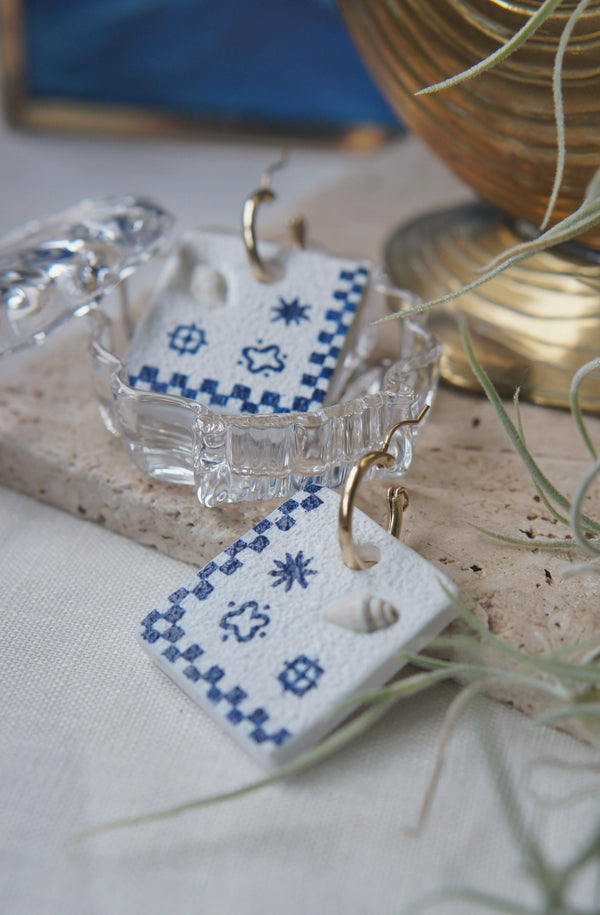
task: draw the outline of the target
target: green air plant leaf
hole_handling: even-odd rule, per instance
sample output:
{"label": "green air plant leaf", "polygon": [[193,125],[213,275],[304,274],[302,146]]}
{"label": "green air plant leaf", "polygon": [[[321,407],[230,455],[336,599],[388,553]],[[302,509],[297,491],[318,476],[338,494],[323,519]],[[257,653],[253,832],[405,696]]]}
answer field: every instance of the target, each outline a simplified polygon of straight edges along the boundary
{"label": "green air plant leaf", "polygon": [[573,904],[571,897],[573,888],[591,861],[597,865],[600,857],[600,828],[597,824],[577,847],[571,858],[559,864],[554,854],[548,854],[544,847],[544,830],[532,830],[524,814],[521,792],[510,771],[504,748],[493,731],[488,716],[480,713],[478,733],[488,768],[492,776],[498,799],[498,810],[509,829],[518,852],[522,870],[534,892],[535,898],[526,906],[522,901],[473,887],[447,887],[419,898],[401,910],[401,915],[414,915],[431,910],[440,911],[453,900],[462,903],[461,911],[471,911],[471,904],[476,912],[502,912],[511,915],[590,915],[599,911],[600,893],[592,880],[588,894],[588,902],[592,907],[583,909]]}
{"label": "green air plant leaf", "polygon": [[357,715],[314,748],[275,774],[246,785],[217,794],[193,799],[172,807],[97,825],[74,836],[75,842],[114,830],[172,818],[212,804],[235,799],[300,773],[325,759],[362,735],[388,712],[399,700],[416,695],[444,681],[459,681],[466,687],[448,708],[435,770],[424,804],[420,826],[430,809],[446,746],[458,716],[468,702],[500,681],[514,685],[526,686],[544,693],[564,712],[560,719],[584,721],[591,742],[595,736],[594,727],[600,724],[600,705],[585,699],[600,687],[600,666],[596,662],[600,649],[600,642],[594,639],[568,649],[580,658],[570,661],[565,647],[535,655],[512,647],[489,630],[459,598],[447,591],[455,607],[461,625],[432,642],[430,649],[436,652],[458,652],[462,660],[454,661],[428,655],[405,655],[405,660],[422,669],[382,688],[354,698],[352,704],[363,706]]}
{"label": "green air plant leaf", "polygon": [[505,543],[517,546],[522,546],[532,549],[557,550],[574,549],[576,544],[572,536],[563,538],[545,539],[512,536],[507,534],[500,533],[489,528],[468,522],[467,523],[472,527],[479,532]]}
{"label": "green air plant leaf", "polygon": [[574,375],[571,383],[570,394],[570,408],[578,429],[585,445],[590,453],[593,460],[597,459],[598,455],[595,447],[591,440],[584,421],[579,401],[580,390],[583,383],[589,375],[600,370],[600,358],[596,358],[582,366]]}
{"label": "green air plant leaf", "polygon": [[[553,516],[557,520],[566,525],[569,523],[568,519],[557,510],[548,497],[539,483],[535,482],[536,490],[544,505]],[[524,447],[527,447],[520,407],[520,389],[516,389],[513,399],[514,406],[517,419],[518,430]]]}
{"label": "green air plant leaf", "polygon": [[[559,521],[570,525],[573,538],[553,541],[523,540],[475,526],[480,530],[504,542],[543,548],[563,547],[573,549],[576,545],[596,556],[600,556],[600,538],[590,536],[600,531],[600,523],[583,513],[582,506],[590,488],[600,475],[600,462],[586,426],[579,403],[580,386],[590,374],[600,369],[600,358],[590,361],[575,374],[571,386],[570,401],[575,422],[585,444],[595,461],[582,479],[571,502],[551,483],[538,466],[527,447],[521,417],[518,390],[515,395],[514,402],[517,419],[517,427],[510,419],[490,379],[476,357],[468,331],[466,319],[461,321],[461,333],[463,345],[473,371],[489,399],[530,475],[543,502]],[[571,569],[571,574],[600,571],[600,564],[579,564]],[[553,506],[553,501],[569,514],[568,519]]]}
{"label": "green air plant leaf", "polygon": [[600,546],[595,542],[587,537],[583,525],[582,505],[588,491],[600,473],[600,460],[597,460],[588,471],[581,482],[573,499],[570,516],[571,525],[575,539],[584,550],[597,556],[600,555]]}
{"label": "green air plant leaf", "polygon": [[[375,694],[367,708],[362,710],[356,717],[340,727],[318,745],[275,773],[257,781],[218,794],[190,800],[178,805],[168,808],[108,822],[84,830],[73,836],[72,842],[78,842],[106,832],[172,818],[212,804],[234,799],[292,776],[325,759],[368,730],[400,699],[419,693],[444,679],[450,679],[451,675],[445,671],[425,674],[420,672],[402,680],[403,687],[391,697],[382,692],[380,696]],[[363,700],[361,696],[353,701],[353,705]]]}
{"label": "green air plant leaf", "polygon": [[415,95],[422,95],[429,94],[452,87],[473,78],[491,68],[507,58],[527,41],[548,18],[562,0],[545,0],[537,11],[514,36],[484,60],[454,76],[419,90]]}
{"label": "green air plant leaf", "polygon": [[[600,554],[600,547],[588,538],[582,528],[581,506],[589,489],[600,473],[600,464],[596,448],[592,442],[583,417],[579,401],[580,390],[583,383],[589,375],[600,370],[600,358],[596,358],[583,366],[575,373],[571,384],[570,397],[571,410],[580,434],[594,461],[593,465],[585,476],[576,493],[571,507],[570,521],[574,536],[578,544],[585,550],[596,555]],[[590,571],[599,572],[600,568],[599,564],[589,565],[580,564],[572,570],[573,574]]]}
{"label": "green air plant leaf", "polygon": [[[551,500],[568,513],[571,513],[572,507],[570,501],[549,480],[542,471],[527,448],[519,431],[508,415],[500,398],[489,377],[476,357],[465,320],[461,324],[461,333],[463,345],[473,371],[494,408],[512,443],[521,458],[534,482],[544,493]],[[580,526],[585,529],[584,536],[586,532],[600,533],[600,523],[581,513],[579,520]]]}
{"label": "green air plant leaf", "polygon": [[[592,0],[581,0],[570,15],[562,32],[554,62],[552,84],[557,140],[557,158],[553,187],[541,226],[542,230],[546,228],[553,212],[562,182],[566,155],[565,122],[562,83],[562,74],[564,57],[575,26]],[[435,93],[453,87],[473,78],[490,69],[506,59],[523,45],[546,21],[560,4],[562,0],[546,0],[518,32],[488,57],[459,74],[424,88],[416,93],[417,96]]]}
{"label": "green air plant leaf", "polygon": [[562,73],[564,56],[574,28],[578,21],[589,5],[590,0],[580,0],[580,2],[569,18],[562,33],[555,59],[553,71],[553,93],[556,129],[557,129],[557,158],[554,183],[551,194],[541,226],[542,230],[546,228],[549,222],[556,203],[562,182],[566,155],[565,122],[562,83]]}

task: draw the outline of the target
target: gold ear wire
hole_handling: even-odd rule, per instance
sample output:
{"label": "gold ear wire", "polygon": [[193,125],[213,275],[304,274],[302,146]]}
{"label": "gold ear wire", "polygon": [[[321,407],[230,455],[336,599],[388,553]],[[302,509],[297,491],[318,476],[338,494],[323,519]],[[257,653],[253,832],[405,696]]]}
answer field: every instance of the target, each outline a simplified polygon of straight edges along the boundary
{"label": "gold ear wire", "polygon": [[[375,564],[375,560],[362,557],[352,535],[352,516],[358,489],[364,477],[372,467],[392,469],[397,461],[388,451],[394,433],[402,426],[418,424],[429,410],[429,405],[426,405],[415,419],[403,420],[397,423],[389,430],[381,450],[370,452],[362,457],[350,470],[342,492],[338,517],[338,536],[344,564],[352,570],[363,570]],[[402,526],[403,514],[409,503],[408,491],[403,487],[391,487],[388,491],[388,531],[392,536],[399,538]]]}
{"label": "gold ear wire", "polygon": [[261,203],[274,201],[276,195],[269,187],[261,187],[248,196],[244,202],[242,213],[242,237],[252,269],[257,279],[262,282],[270,283],[276,279],[269,271],[263,261],[257,249],[255,220],[258,207]]}
{"label": "gold ear wire", "polygon": [[[288,159],[288,153],[285,149],[276,161],[269,165],[262,177],[260,187],[254,191],[245,199],[242,210],[242,237],[253,272],[258,280],[265,283],[272,283],[278,278],[270,272],[258,251],[256,229],[256,216],[258,208],[261,204],[275,201],[276,195],[271,186],[272,174],[277,170],[286,166]],[[303,217],[297,217],[290,222],[290,230],[294,247],[299,248],[305,248],[306,225]]]}

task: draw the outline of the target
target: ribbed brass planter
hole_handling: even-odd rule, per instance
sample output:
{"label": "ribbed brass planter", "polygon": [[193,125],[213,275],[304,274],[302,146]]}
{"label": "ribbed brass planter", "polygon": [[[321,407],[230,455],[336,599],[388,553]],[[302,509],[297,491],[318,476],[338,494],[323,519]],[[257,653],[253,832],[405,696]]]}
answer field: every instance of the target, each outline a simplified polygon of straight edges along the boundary
{"label": "ribbed brass planter", "polygon": [[[362,57],[403,119],[450,167],[509,218],[506,222],[492,214],[461,224],[465,210],[403,230],[389,247],[388,269],[396,281],[408,285],[425,298],[452,290],[473,278],[483,250],[496,253],[519,240],[512,227],[516,220],[539,227],[551,192],[556,164],[556,132],[552,91],[552,69],[562,30],[578,0],[564,0],[541,28],[510,58],[473,80],[433,95],[414,97],[417,90],[463,70],[490,54],[521,28],[542,3],[537,0],[337,0]],[[588,249],[581,258],[552,253],[485,286],[481,293],[432,312],[432,325],[446,343],[444,374],[457,384],[472,385],[456,332],[456,316],[463,313],[487,328],[484,364],[504,388],[521,384],[531,399],[558,404],[566,403],[569,380],[575,368],[600,352],[600,300],[587,284],[599,277],[593,254],[600,249],[600,229],[577,240]],[[579,207],[590,178],[600,165],[600,0],[593,0],[573,31],[564,60],[563,79],[567,151],[564,179],[553,223]],[[588,387],[588,407],[600,410],[600,383]],[[468,236],[479,250],[466,256],[458,251]],[[417,235],[428,251],[416,252]],[[409,245],[414,263],[411,268],[405,245]],[[502,301],[503,312],[488,306]],[[548,365],[556,368],[549,383]],[[556,335],[556,320],[560,321],[561,333]],[[569,279],[556,280],[566,270]]]}
{"label": "ribbed brass planter", "polygon": [[[600,355],[600,252],[584,260],[576,251],[554,250],[538,254],[468,294],[431,313],[431,324],[444,343],[441,369],[446,380],[461,387],[480,390],[463,351],[457,320],[466,316],[476,351],[502,394],[512,394],[518,385],[523,396],[542,404],[567,406],[570,381],[578,366]],[[481,203],[430,214],[400,228],[389,241],[386,256],[394,282],[418,291],[426,299],[433,299],[468,282],[487,262],[518,240],[518,236],[498,212]],[[582,402],[586,409],[600,411],[600,385],[588,380],[582,389]]]}

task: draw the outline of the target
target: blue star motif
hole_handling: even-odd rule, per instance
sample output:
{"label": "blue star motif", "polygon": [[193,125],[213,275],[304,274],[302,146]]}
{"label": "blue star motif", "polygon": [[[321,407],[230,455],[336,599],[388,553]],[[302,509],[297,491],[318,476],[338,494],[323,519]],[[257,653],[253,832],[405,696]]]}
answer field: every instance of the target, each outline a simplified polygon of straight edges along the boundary
{"label": "blue star motif", "polygon": [[318,662],[318,658],[313,660],[305,655],[300,655],[290,662],[286,660],[283,670],[279,673],[277,678],[283,686],[284,692],[289,691],[301,698],[308,691],[318,686],[318,681],[325,671]]}
{"label": "blue star motif", "polygon": [[275,560],[275,564],[277,567],[269,572],[270,575],[277,579],[272,586],[276,587],[281,584],[285,584],[285,592],[289,592],[295,581],[304,589],[308,588],[307,576],[313,574],[317,574],[317,570],[307,568],[314,557],[304,560],[303,551],[299,551],[295,558],[290,553],[286,553],[285,561]]}
{"label": "blue star motif", "polygon": [[275,372],[281,372],[285,369],[284,357],[280,352],[279,346],[275,344],[271,344],[263,347],[252,346],[246,347],[242,350],[242,354],[246,362],[247,369],[253,374]]}
{"label": "blue star motif", "polygon": [[197,328],[193,323],[189,325],[179,325],[174,331],[167,333],[171,340],[169,347],[182,355],[185,353],[196,354],[201,346],[207,345],[206,335],[203,329]]}
{"label": "blue star motif", "polygon": [[310,321],[309,316],[305,313],[312,307],[309,305],[300,305],[300,299],[297,297],[293,300],[289,302],[285,301],[280,295],[279,299],[280,305],[270,308],[277,315],[271,319],[271,324],[282,319],[288,327],[293,321],[298,327],[302,320]]}

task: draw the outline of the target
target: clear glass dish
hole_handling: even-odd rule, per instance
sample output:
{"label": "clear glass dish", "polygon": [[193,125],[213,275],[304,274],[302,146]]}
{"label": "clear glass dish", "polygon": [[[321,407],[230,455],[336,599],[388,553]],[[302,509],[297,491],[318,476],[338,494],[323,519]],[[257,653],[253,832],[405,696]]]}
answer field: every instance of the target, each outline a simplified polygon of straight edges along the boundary
{"label": "clear glass dish", "polygon": [[[426,404],[432,405],[437,386],[440,345],[420,321],[402,320],[373,324],[388,313],[384,296],[371,293],[353,327],[350,344],[333,388],[329,391],[329,404],[314,412],[259,415],[221,415],[202,404],[176,396],[140,391],[131,387],[123,357],[127,342],[124,328],[112,322],[100,308],[91,312],[90,362],[101,414],[107,429],[121,438],[137,467],[153,477],[173,483],[194,485],[199,502],[207,507],[229,502],[285,497],[311,480],[330,487],[341,486],[351,465],[366,452],[380,446],[391,426],[403,419],[414,418]],[[395,477],[405,472],[411,464],[416,427],[407,425],[396,433],[389,451],[396,457],[396,467],[389,475]],[[415,304],[406,293],[406,306]]]}
{"label": "clear glass dish", "polygon": [[[323,407],[307,413],[221,414],[198,402],[181,397],[135,389],[130,384],[124,356],[131,328],[124,278],[166,249],[173,218],[154,201],[128,196],[88,200],[43,221],[29,224],[0,241],[0,356],[43,341],[49,332],[73,316],[87,315],[90,322],[89,357],[101,415],[108,430],[120,438],[137,466],[155,479],[194,486],[201,505],[211,506],[226,502],[283,497],[312,481],[331,487],[341,486],[351,465],[365,453],[381,446],[390,428],[403,419],[415,418],[436,394],[440,346],[421,322],[408,320],[374,323],[389,314],[376,278],[351,327]],[[397,461],[392,476],[404,473],[412,460],[415,426],[400,428],[389,449]],[[114,289],[121,297],[121,317],[113,322],[103,308]],[[415,303],[409,293],[394,291],[394,308],[403,294],[407,307]]]}

